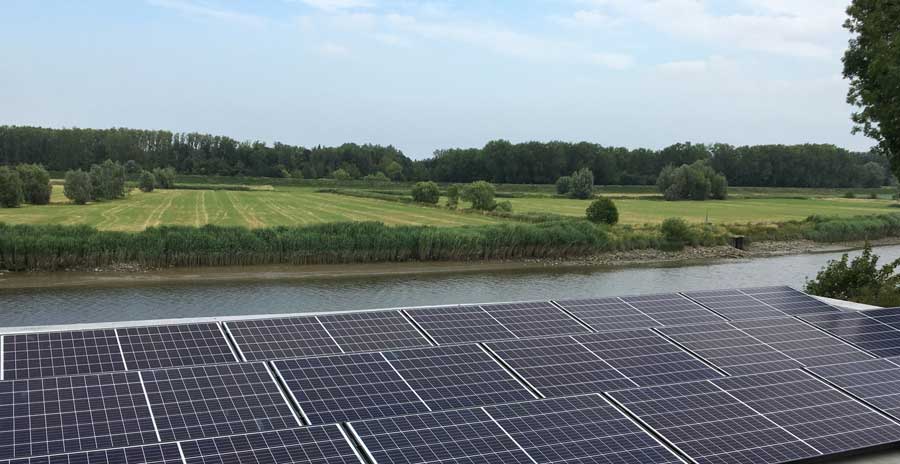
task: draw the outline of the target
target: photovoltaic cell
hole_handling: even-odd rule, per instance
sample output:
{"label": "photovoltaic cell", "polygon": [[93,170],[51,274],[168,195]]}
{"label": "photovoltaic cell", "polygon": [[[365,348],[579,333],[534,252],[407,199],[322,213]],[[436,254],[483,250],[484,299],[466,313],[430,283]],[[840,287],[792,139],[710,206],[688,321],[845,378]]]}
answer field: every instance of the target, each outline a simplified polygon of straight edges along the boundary
{"label": "photovoltaic cell", "polygon": [[344,355],[274,361],[274,365],[310,422],[314,424],[327,424],[362,419],[401,415],[429,411],[428,406],[415,394],[406,381],[402,378],[381,353],[357,353]]}
{"label": "photovoltaic cell", "polygon": [[794,318],[778,318],[747,321],[737,321],[729,324],[736,328],[806,366],[814,366],[847,362],[862,361],[872,359],[870,355],[846,343]]}
{"label": "photovoltaic cell", "polygon": [[385,352],[384,356],[432,410],[437,410],[470,407],[534,399],[535,397],[483,350],[477,345],[450,345],[430,348]]}
{"label": "photovoltaic cell", "polygon": [[232,363],[232,364],[148,371],[142,373],[145,386],[162,441],[180,440],[265,431],[300,426],[291,409],[265,365],[261,363]]}
{"label": "photovoltaic cell", "polygon": [[866,351],[879,357],[888,357],[900,355],[900,331],[873,318],[867,316],[861,312],[842,312],[835,313],[799,316],[801,319]]}
{"label": "photovoltaic cell", "polygon": [[8,380],[119,371],[125,369],[113,329],[94,330],[3,335],[3,378]]}
{"label": "photovoltaic cell", "polygon": [[220,329],[215,323],[204,323],[200,324],[188,324],[125,328],[117,330],[126,364],[129,369],[149,369],[229,362],[233,362],[237,360]]}
{"label": "photovoltaic cell", "polygon": [[815,449],[769,419],[765,417],[710,381],[650,387],[612,392],[611,396],[664,438],[699,464],[774,464],[815,457],[820,455]]}
{"label": "photovoltaic cell", "polygon": [[610,464],[679,463],[683,462],[598,394],[518,403],[484,408],[538,464],[562,463],[573,464],[601,463]]}
{"label": "photovoltaic cell", "polygon": [[0,461],[0,464],[182,464],[177,444],[173,443],[158,444],[92,451],[17,459],[4,461]]}
{"label": "photovoltaic cell", "polygon": [[154,443],[157,439],[138,373],[134,371],[77,376],[5,381],[0,382],[0,459],[67,453]]}
{"label": "photovoltaic cell", "polygon": [[787,286],[778,286],[774,287],[762,287],[741,289],[742,292],[787,314],[793,316],[808,314],[829,313],[840,312],[840,310],[821,301]]}
{"label": "photovoltaic cell", "polygon": [[900,329],[900,308],[885,308],[881,309],[877,309],[862,311],[865,315],[874,319],[895,329]]}
{"label": "photovoltaic cell", "polygon": [[611,298],[598,298],[571,300],[559,300],[555,302],[599,332],[604,331],[634,329],[662,326],[660,322],[641,312],[631,305],[619,298],[613,297]]}
{"label": "photovoltaic cell", "polygon": [[315,317],[291,317],[287,318],[230,321],[225,324],[233,337],[240,352],[247,361],[326,355],[341,353],[341,348]]}
{"label": "photovoltaic cell", "polygon": [[409,316],[435,340],[440,344],[467,343],[518,338],[513,333],[487,312],[478,306],[442,306],[444,307],[421,308],[405,310]]}
{"label": "photovoltaic cell", "polygon": [[662,325],[681,325],[711,323],[722,322],[723,320],[720,316],[676,293],[658,294],[620,297],[622,300],[634,307],[642,313],[647,315]]}
{"label": "photovoltaic cell", "polygon": [[692,326],[666,327],[654,329],[669,337],[703,359],[730,374],[735,375],[770,372],[801,368],[803,365],[729,324],[722,323]]}
{"label": "photovoltaic cell", "polygon": [[379,464],[396,463],[408,464],[443,463],[476,464],[536,464],[483,409],[463,409],[450,411],[395,417],[351,423],[352,428],[374,461]]}
{"label": "photovoltaic cell", "polygon": [[721,374],[672,343],[650,330],[597,333],[579,336],[576,339],[626,377],[641,386],[648,386],[684,382],[722,377]]}
{"label": "photovoltaic cell", "polygon": [[517,336],[521,338],[590,333],[586,328],[549,302],[528,302],[524,303],[510,303],[486,305],[481,305],[481,307]]}
{"label": "photovoltaic cell", "polygon": [[750,319],[784,317],[786,314],[739,290],[718,290],[685,292],[684,295],[723,316],[730,320],[746,320]]}
{"label": "photovoltaic cell", "polygon": [[825,455],[858,450],[900,441],[900,426],[850,397],[802,371],[786,371],[776,373],[720,379],[713,382],[767,418]]}
{"label": "photovoltaic cell", "polygon": [[342,349],[346,352],[360,352],[389,350],[416,347],[431,346],[430,342],[411,324],[407,321],[399,311],[374,311],[370,312],[348,313],[322,316],[318,317],[319,321]]}
{"label": "photovoltaic cell", "polygon": [[181,444],[186,464],[233,464],[237,463],[270,464],[300,463],[307,464],[362,464],[358,454],[336,425],[289,429],[270,432],[231,436],[183,442]]}
{"label": "photovoltaic cell", "polygon": [[626,378],[618,371],[582,344],[571,337],[555,337],[496,342],[486,345],[519,375],[546,397],[557,397],[577,394],[592,393],[622,389],[637,386],[634,382]]}
{"label": "photovoltaic cell", "polygon": [[873,359],[865,361],[810,368],[809,371],[818,376],[825,379],[866,402],[881,411],[891,415],[896,419],[900,419],[900,366],[897,362],[890,359]]}

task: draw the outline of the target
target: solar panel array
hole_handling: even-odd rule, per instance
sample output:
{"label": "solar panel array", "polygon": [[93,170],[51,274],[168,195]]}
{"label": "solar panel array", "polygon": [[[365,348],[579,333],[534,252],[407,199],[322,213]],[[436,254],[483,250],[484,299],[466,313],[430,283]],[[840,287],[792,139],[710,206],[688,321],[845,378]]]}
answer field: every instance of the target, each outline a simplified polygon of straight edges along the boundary
{"label": "solar panel array", "polygon": [[585,299],[418,308],[311,316],[0,335],[0,464],[208,464],[308,462],[313,463],[625,463],[780,463],[852,452],[900,442],[900,360],[900,319],[900,308],[847,313],[787,287],[760,288]]}

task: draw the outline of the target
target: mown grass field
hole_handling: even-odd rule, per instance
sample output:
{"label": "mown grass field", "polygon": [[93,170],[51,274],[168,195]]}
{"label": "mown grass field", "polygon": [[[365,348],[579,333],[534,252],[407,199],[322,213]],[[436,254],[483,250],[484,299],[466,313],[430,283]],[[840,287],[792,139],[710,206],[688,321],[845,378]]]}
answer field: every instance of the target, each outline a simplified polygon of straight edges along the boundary
{"label": "mown grass field", "polygon": [[[0,221],[12,224],[85,224],[104,230],[135,231],[158,225],[187,225],[198,226],[206,224],[241,226],[255,228],[284,225],[301,225],[347,221],[378,221],[390,225],[423,225],[446,226],[480,225],[500,222],[499,218],[380,200],[317,192],[314,188],[286,186],[250,191],[202,190],[159,190],[147,194],[133,189],[126,199],[78,206],[69,203],[62,194],[62,186],[56,185],[54,189],[51,205],[0,209]],[[886,199],[869,199],[819,198],[824,192],[818,192],[806,199],[782,198],[737,198],[724,201],[690,202],[669,202],[639,197],[617,199],[621,222],[627,224],[659,223],[666,218],[676,216],[700,223],[708,218],[713,223],[725,224],[755,222],[774,222],[805,218],[813,214],[842,217],[896,212],[900,211],[890,206],[896,202]],[[511,202],[516,213],[553,213],[582,218],[590,201],[540,196],[528,196],[523,198],[499,198]]]}

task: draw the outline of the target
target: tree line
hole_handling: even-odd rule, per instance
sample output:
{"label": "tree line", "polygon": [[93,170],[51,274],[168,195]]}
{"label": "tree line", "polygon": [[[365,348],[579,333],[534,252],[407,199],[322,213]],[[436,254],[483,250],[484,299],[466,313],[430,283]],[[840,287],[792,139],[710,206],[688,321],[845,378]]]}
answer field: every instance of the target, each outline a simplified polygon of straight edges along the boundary
{"label": "tree line", "polygon": [[392,146],[346,144],[336,147],[307,148],[279,143],[240,142],[227,137],[204,134],[132,129],[56,129],[0,125],[0,165],[40,164],[52,171],[86,169],[107,159],[146,170],[171,167],[181,174],[267,177],[375,179],[469,183],[480,180],[496,183],[551,184],[561,177],[584,168],[592,170],[597,185],[653,185],[667,165],[679,166],[703,160],[735,186],[836,188],[843,187],[875,187],[887,184],[892,178],[887,157],[875,153],[859,153],[824,144],[735,146],[724,144],[678,143],[659,150],[608,147],[586,142],[531,142],[514,144],[504,140],[491,141],[481,148],[437,150],[431,158],[414,161]]}

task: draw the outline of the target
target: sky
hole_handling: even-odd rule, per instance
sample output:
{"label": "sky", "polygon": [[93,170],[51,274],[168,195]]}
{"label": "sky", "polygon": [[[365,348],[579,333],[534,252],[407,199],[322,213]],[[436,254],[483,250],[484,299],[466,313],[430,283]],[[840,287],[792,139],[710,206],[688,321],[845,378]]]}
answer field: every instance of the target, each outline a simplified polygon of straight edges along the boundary
{"label": "sky", "polygon": [[849,35],[841,28],[849,0],[452,0],[441,1],[363,0],[0,0],[0,124],[54,127],[126,127],[209,133],[247,140],[314,146],[349,142],[392,144],[414,158],[429,157],[436,148],[481,147],[490,139],[587,141],[609,146],[660,148],[678,142],[749,144],[829,143],[855,150],[866,150],[874,144],[862,135],[852,135],[841,60]]}

